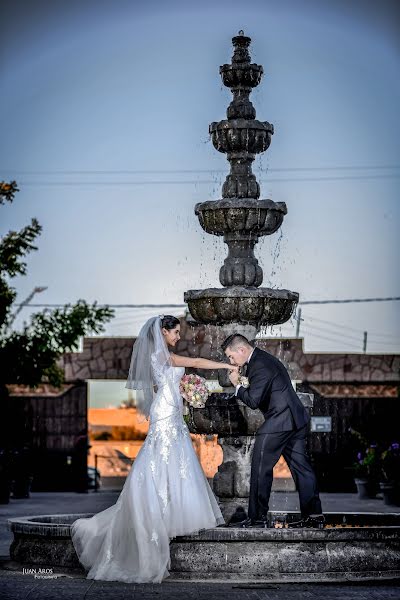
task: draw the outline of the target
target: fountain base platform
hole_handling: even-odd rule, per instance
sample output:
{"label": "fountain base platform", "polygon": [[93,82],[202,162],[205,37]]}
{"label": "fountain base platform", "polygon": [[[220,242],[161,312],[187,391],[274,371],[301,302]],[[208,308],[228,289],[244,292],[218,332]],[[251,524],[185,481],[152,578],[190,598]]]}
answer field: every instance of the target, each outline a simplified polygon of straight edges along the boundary
{"label": "fountain base platform", "polygon": [[[327,527],[323,529],[286,529],[285,523],[298,519],[300,515],[294,512],[270,512],[271,522],[283,528],[247,529],[220,527],[188,536],[176,538],[171,541],[171,580],[251,582],[316,582],[400,579],[400,514],[362,513],[326,513]],[[67,570],[81,568],[70,537],[70,526],[78,518],[91,515],[68,514],[19,518],[8,520],[14,537],[10,550],[11,560],[21,564],[60,567]]]}

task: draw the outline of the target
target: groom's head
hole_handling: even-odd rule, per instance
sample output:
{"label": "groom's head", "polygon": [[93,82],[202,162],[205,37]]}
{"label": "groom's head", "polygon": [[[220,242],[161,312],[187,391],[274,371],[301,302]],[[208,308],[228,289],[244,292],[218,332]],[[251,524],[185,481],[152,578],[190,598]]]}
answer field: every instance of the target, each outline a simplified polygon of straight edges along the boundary
{"label": "groom's head", "polygon": [[240,334],[233,334],[226,338],[221,347],[231,364],[239,366],[243,366],[247,361],[253,349],[246,337]]}

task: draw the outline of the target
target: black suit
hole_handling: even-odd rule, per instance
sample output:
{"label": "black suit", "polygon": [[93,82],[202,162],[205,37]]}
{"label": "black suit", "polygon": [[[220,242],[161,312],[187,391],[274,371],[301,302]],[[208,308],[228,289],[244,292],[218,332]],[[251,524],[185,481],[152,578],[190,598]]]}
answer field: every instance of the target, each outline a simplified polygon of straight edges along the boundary
{"label": "black suit", "polygon": [[246,374],[250,384],[248,388],[239,387],[236,396],[250,408],[262,410],[266,422],[257,430],[252,460],[249,507],[249,517],[253,519],[265,518],[269,508],[269,500],[273,478],[273,468],[282,454],[285,459],[294,479],[299,495],[301,512],[303,517],[313,514],[321,514],[322,510],[315,475],[306,453],[305,441],[310,418],[293,388],[288,371],[276,357],[256,347],[248,363]]}

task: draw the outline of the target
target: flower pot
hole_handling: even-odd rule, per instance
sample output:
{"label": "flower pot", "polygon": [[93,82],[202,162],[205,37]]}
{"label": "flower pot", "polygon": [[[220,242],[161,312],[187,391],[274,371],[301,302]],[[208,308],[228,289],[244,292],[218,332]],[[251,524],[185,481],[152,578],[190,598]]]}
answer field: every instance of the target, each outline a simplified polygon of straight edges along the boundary
{"label": "flower pot", "polygon": [[380,490],[382,491],[384,500],[384,504],[391,505],[400,506],[400,485],[393,483],[387,482],[389,483],[380,483]]}
{"label": "flower pot", "polygon": [[357,487],[358,495],[359,499],[368,499],[375,498],[378,491],[378,487],[375,482],[367,479],[359,479],[355,478],[354,481]]}

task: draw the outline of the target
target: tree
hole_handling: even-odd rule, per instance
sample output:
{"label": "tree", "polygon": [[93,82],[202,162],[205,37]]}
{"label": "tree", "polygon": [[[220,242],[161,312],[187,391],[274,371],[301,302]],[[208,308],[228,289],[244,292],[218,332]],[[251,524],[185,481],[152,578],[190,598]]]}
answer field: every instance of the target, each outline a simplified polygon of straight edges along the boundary
{"label": "tree", "polygon": [[[10,231],[0,240],[0,397],[8,394],[6,384],[17,383],[34,387],[44,381],[59,387],[63,380],[63,372],[56,362],[64,352],[76,350],[81,336],[104,331],[104,324],[113,317],[114,311],[107,307],[99,307],[96,302],[91,305],[80,299],[73,305],[68,304],[59,309],[43,311],[32,315],[29,323],[25,324],[21,332],[11,331],[12,315],[11,309],[16,297],[16,290],[9,285],[9,280],[17,276],[26,274],[26,264],[23,259],[29,253],[38,249],[33,243],[43,229],[36,219],[32,218],[31,223],[18,232]],[[9,183],[0,182],[0,204],[13,201],[18,188],[16,182]]]}
{"label": "tree", "polygon": [[[1,412],[0,427],[0,503],[8,503],[11,481],[14,480],[14,494],[23,494],[15,497],[29,497],[29,485],[30,469],[29,465],[31,428],[28,416],[23,414],[9,395],[7,384],[23,384],[34,388],[41,383],[46,382],[58,387],[62,385],[64,374],[57,362],[63,353],[77,349],[81,336],[104,331],[104,324],[112,318],[114,313],[109,307],[99,307],[96,302],[91,305],[80,299],[74,304],[51,310],[47,310],[31,315],[29,322],[23,326],[22,331],[14,331],[12,327],[15,315],[12,311],[13,304],[16,298],[16,292],[9,282],[17,276],[26,274],[26,264],[23,259],[31,252],[37,250],[34,242],[43,229],[36,219],[32,218],[31,223],[19,231],[10,231],[0,238],[0,408]],[[15,181],[8,183],[1,181],[0,186],[0,205],[14,201],[15,194],[19,191]]]}

